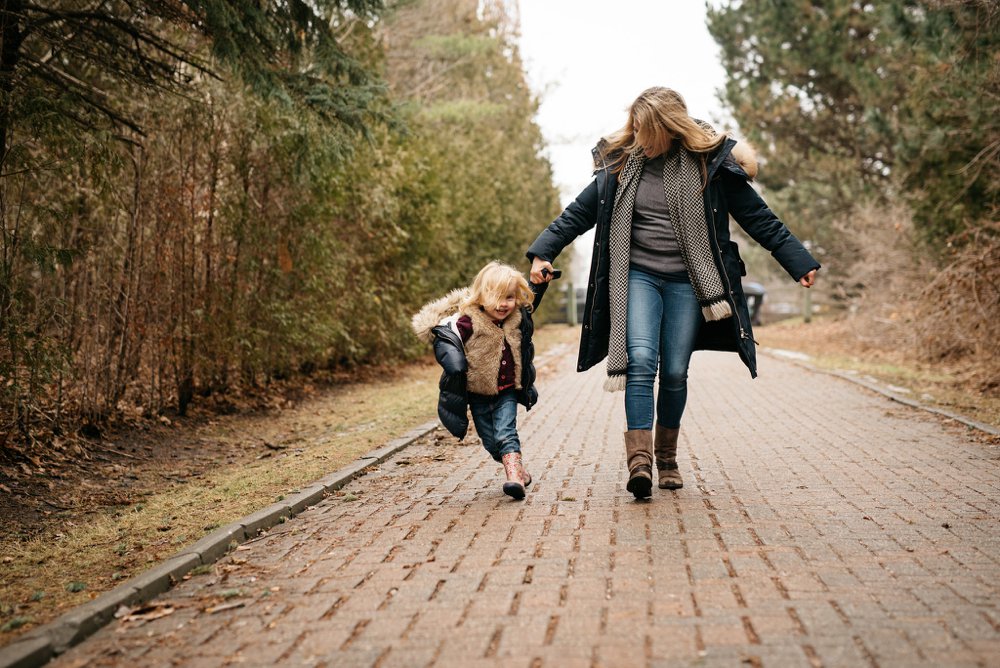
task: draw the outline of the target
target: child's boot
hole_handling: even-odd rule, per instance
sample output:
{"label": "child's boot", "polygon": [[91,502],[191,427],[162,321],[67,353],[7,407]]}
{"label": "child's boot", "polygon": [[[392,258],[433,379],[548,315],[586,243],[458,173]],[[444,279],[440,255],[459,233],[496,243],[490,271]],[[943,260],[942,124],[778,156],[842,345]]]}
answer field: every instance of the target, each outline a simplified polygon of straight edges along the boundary
{"label": "child's boot", "polygon": [[658,486],[662,489],[678,489],[683,487],[683,483],[676,460],[678,438],[679,434],[679,428],[667,428],[657,424],[655,428],[655,441],[654,449],[659,479]]}
{"label": "child's boot", "polygon": [[525,495],[525,488],[522,476],[523,467],[521,461],[521,453],[516,452],[506,454],[502,456],[502,462],[507,480],[503,485],[503,493],[517,500],[523,499]]}
{"label": "child's boot", "polygon": [[653,430],[629,430],[624,433],[629,479],[626,486],[627,491],[631,492],[637,499],[651,496],[652,485],[653,445]]}

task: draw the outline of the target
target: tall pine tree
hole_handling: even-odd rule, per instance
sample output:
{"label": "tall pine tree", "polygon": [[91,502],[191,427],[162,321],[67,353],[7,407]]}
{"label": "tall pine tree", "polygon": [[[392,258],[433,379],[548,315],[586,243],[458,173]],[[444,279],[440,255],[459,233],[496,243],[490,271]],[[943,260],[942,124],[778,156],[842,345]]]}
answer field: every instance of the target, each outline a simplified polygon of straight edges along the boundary
{"label": "tall pine tree", "polygon": [[1000,7],[991,1],[895,0],[877,3],[854,0],[748,0],[723,3],[709,10],[709,29],[720,45],[728,75],[725,98],[744,132],[761,146],[770,160],[762,180],[822,230],[824,222],[848,210],[857,196],[892,197],[899,193],[915,208],[917,222],[927,239],[940,239],[990,217],[996,211],[1000,158],[1000,115],[996,114],[1000,88],[997,55],[1000,44]]}
{"label": "tall pine tree", "polygon": [[200,77],[215,76],[220,66],[235,71],[258,93],[305,104],[325,118],[362,129],[380,87],[365,68],[344,49],[345,34],[356,22],[373,23],[382,7],[382,0],[255,1],[245,0],[115,0],[99,3],[59,0],[37,3],[26,0],[1,0],[0,7],[0,137],[6,158],[13,128],[18,123],[61,120],[86,130],[141,131],[124,102],[138,92],[166,89],[183,92],[186,84]]}

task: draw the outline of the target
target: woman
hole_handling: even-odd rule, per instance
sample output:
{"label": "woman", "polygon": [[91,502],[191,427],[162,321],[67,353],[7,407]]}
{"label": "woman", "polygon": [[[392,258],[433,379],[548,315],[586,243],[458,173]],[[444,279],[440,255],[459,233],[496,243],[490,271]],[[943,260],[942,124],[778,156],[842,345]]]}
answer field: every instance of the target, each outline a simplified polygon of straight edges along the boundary
{"label": "woman", "polygon": [[[739,279],[746,271],[727,227],[730,215],[804,287],[811,288],[820,265],[771,211],[749,183],[756,174],[756,163],[750,151],[689,116],[683,98],[671,89],[656,87],[644,91],[630,106],[626,125],[594,148],[595,179],[532,243],[526,255],[532,260],[531,281],[536,284],[551,280],[552,260],[579,235],[596,226],[596,231],[577,371],[584,371],[607,357],[606,390],[625,390],[626,425],[625,442],[629,478],[626,489],[640,499],[651,495],[653,461],[658,469],[660,489],[677,489],[683,485],[676,463],[677,439],[687,396],[687,372],[692,351],[702,349],[736,351],[755,378],[755,350],[747,304]],[[656,405],[655,440],[653,386],[658,364],[660,385]]]}

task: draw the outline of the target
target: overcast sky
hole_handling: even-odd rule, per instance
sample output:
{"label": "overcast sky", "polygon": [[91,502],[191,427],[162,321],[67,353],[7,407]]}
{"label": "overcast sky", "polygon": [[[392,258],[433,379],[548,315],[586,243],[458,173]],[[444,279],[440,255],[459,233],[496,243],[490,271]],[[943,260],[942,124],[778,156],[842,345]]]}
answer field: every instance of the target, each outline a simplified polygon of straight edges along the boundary
{"label": "overcast sky", "polygon": [[673,88],[683,95],[692,115],[713,122],[725,118],[715,92],[724,86],[724,71],[719,63],[717,46],[705,27],[705,9],[703,0],[520,0],[521,51],[530,84],[542,102],[537,120],[548,143],[549,153],[565,206],[589,181],[591,170],[590,150],[599,138],[624,125],[626,107],[644,89],[657,84]]}

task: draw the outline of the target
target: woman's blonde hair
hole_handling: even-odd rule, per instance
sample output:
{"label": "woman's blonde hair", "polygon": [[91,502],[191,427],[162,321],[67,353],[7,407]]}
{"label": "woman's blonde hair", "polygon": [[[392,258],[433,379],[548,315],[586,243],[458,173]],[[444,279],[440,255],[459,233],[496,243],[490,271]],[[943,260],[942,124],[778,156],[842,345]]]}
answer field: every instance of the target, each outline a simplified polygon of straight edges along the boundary
{"label": "woman's blonde hair", "polygon": [[534,294],[531,290],[523,274],[511,266],[497,261],[492,261],[482,268],[477,275],[472,284],[469,297],[465,301],[463,306],[482,306],[493,308],[512,291],[518,307],[527,307],[530,311],[534,298]]}
{"label": "woman's blonde hair", "polygon": [[628,109],[628,117],[624,127],[607,137],[601,151],[603,157],[610,162],[610,170],[617,174],[622,170],[629,155],[649,147],[656,154],[664,153],[677,141],[685,149],[699,156],[702,163],[703,181],[705,176],[705,155],[721,145],[726,138],[726,134],[717,134],[708,126],[703,126],[689,116],[686,104],[681,95],[672,89],[661,87],[651,87],[641,93]]}

